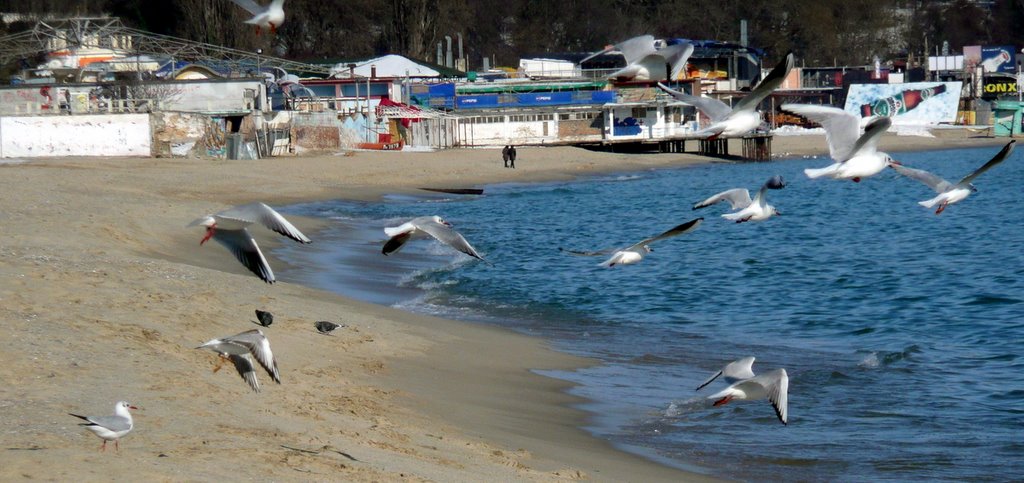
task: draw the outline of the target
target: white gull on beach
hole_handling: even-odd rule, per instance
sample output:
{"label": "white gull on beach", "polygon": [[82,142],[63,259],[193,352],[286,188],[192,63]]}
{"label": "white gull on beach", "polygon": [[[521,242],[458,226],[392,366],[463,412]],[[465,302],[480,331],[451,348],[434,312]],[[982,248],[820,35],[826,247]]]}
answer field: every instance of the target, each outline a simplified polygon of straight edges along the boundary
{"label": "white gull on beach", "polygon": [[[260,329],[253,329],[233,336],[213,339],[201,345],[196,349],[207,349],[218,353],[222,359],[229,359],[242,377],[255,392],[260,392],[260,385],[257,379],[252,359],[254,358],[271,376],[276,383],[281,383],[278,367],[270,347],[269,341]],[[214,367],[214,372],[220,371],[223,361]]]}
{"label": "white gull on beach", "polygon": [[752,200],[748,190],[743,188],[736,188],[721,192],[693,205],[693,211],[702,208],[727,200],[733,210],[738,210],[731,213],[722,214],[723,218],[740,223],[751,221],[762,221],[781,214],[774,206],[767,203],[766,194],[768,189],[781,189],[785,187],[783,177],[776,175],[766,181]]}
{"label": "white gull on beach", "polygon": [[920,205],[929,208],[937,206],[936,215],[941,214],[948,205],[956,203],[965,199],[973,192],[977,191],[971,182],[976,178],[991,168],[1000,163],[1012,152],[1016,140],[1011,140],[997,154],[981,167],[963,178],[955,184],[951,183],[940,177],[929,172],[900,165],[892,165],[893,169],[907,177],[918,180],[939,194],[935,197],[929,200],[919,202]]}
{"label": "white gull on beach", "polygon": [[797,114],[820,124],[824,128],[833,164],[823,168],[805,169],[805,174],[810,178],[828,177],[834,179],[847,179],[857,182],[864,178],[877,174],[889,166],[897,163],[886,153],[877,151],[877,145],[881,137],[892,125],[891,119],[887,117],[872,118],[867,122],[862,135],[860,127],[861,118],[845,110],[829,106],[797,104],[783,104],[780,109]]}
{"label": "white gull on beach", "polygon": [[737,136],[746,134],[762,125],[762,120],[757,108],[762,101],[783,83],[794,65],[794,56],[790,51],[757,85],[749,94],[741,99],[732,107],[715,98],[690,95],[670,88],[660,83],[658,85],[661,89],[683,103],[696,107],[699,111],[710,119],[711,125],[694,134],[712,139],[722,136]]}
{"label": "white gull on beach", "polygon": [[213,214],[207,215],[191,222],[188,226],[206,226],[206,234],[199,244],[201,245],[212,238],[230,250],[241,263],[267,283],[274,283],[276,279],[267,261],[256,242],[246,227],[257,222],[278,233],[298,242],[306,244],[313,242],[281,215],[264,203],[257,202],[232,208]]}
{"label": "white gull on beach", "polygon": [[115,414],[110,416],[83,416],[71,413],[68,414],[87,421],[81,424],[91,431],[103,440],[103,443],[100,450],[105,451],[107,441],[115,441],[115,450],[119,450],[119,439],[129,433],[133,428],[133,420],[129,410],[138,408],[125,401],[121,401],[115,404]]}
{"label": "white gull on beach", "polygon": [[473,248],[463,236],[452,228],[451,224],[440,217],[436,216],[424,216],[415,218],[397,227],[388,227],[384,228],[385,233],[389,238],[382,248],[383,255],[389,255],[399,250],[411,239],[432,237],[463,253],[478,259],[484,260],[482,256]]}

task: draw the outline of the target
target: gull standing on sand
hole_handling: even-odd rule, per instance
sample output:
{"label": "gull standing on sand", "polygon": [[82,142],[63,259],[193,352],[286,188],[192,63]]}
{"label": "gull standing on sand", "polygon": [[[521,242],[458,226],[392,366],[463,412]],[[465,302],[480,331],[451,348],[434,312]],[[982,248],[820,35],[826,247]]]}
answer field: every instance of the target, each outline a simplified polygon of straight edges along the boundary
{"label": "gull standing on sand", "polygon": [[645,239],[639,242],[624,248],[613,248],[594,251],[580,251],[568,250],[560,248],[560,250],[576,255],[587,256],[606,256],[610,254],[610,258],[599,264],[599,266],[609,268],[619,265],[635,264],[641,261],[645,255],[653,251],[649,246],[653,242],[687,233],[697,228],[704,218],[698,218],[677,226],[657,236]]}
{"label": "gull standing on sand", "polygon": [[257,222],[278,233],[298,242],[307,244],[312,242],[281,215],[264,203],[257,202],[231,208],[215,214],[207,215],[192,222],[188,226],[206,226],[206,234],[199,244],[202,245],[211,238],[228,248],[241,263],[267,283],[275,283],[275,277],[272,270],[257,244],[246,227]]}
{"label": "gull standing on sand", "polygon": [[948,205],[956,203],[965,199],[973,192],[977,191],[972,182],[976,178],[994,166],[1002,162],[1012,151],[1016,141],[1011,139],[992,159],[976,170],[963,178],[955,184],[949,182],[938,176],[923,170],[914,169],[900,165],[891,166],[898,172],[910,178],[918,180],[933,189],[939,195],[929,200],[917,203],[927,208],[938,206],[935,215],[941,214]]}
{"label": "gull standing on sand", "polygon": [[767,203],[766,198],[767,189],[781,189],[785,187],[783,177],[776,175],[767,180],[752,200],[749,194],[749,190],[742,188],[735,188],[714,195],[703,201],[694,204],[693,211],[702,208],[727,200],[731,205],[731,209],[740,211],[723,214],[722,217],[740,223],[751,221],[762,221],[781,214],[775,207]]}
{"label": "gull standing on sand", "polygon": [[260,329],[253,329],[233,336],[213,339],[201,345],[196,349],[206,349],[216,352],[220,355],[221,360],[215,367],[213,372],[219,371],[223,364],[224,359],[229,359],[234,365],[237,371],[255,392],[260,392],[260,385],[257,379],[252,359],[254,358],[272,377],[275,382],[281,383],[277,364],[270,347],[269,341]]}
{"label": "gull standing on sand", "polygon": [[461,252],[480,260],[484,260],[482,256],[474,249],[462,235],[454,230],[451,224],[440,217],[436,216],[424,216],[415,218],[397,227],[387,227],[383,229],[389,238],[383,247],[382,252],[385,256],[400,250],[409,239],[432,237],[444,243]]}
{"label": "gull standing on sand", "polygon": [[716,139],[720,136],[738,136],[743,135],[761,126],[762,120],[757,108],[762,101],[783,83],[794,65],[794,57],[791,51],[758,84],[748,95],[740,100],[732,107],[715,98],[695,96],[674,90],[660,83],[658,87],[683,103],[694,106],[703,114],[709,118],[712,124],[696,133],[696,135],[710,139]]}
{"label": "gull standing on sand", "polygon": [[272,0],[270,4],[265,7],[258,4],[252,0],[230,0],[234,3],[251,13],[253,17],[245,21],[246,24],[251,24],[255,26],[258,35],[261,31],[261,27],[275,33],[285,19],[285,14],[283,8],[284,0]]}
{"label": "gull standing on sand", "polygon": [[133,428],[133,420],[129,410],[138,408],[125,401],[121,401],[115,404],[114,415],[110,416],[83,416],[71,413],[68,414],[87,421],[79,425],[84,426],[103,440],[103,443],[100,450],[105,451],[107,441],[115,441],[115,450],[119,452],[119,439],[129,433]]}
{"label": "gull standing on sand", "polygon": [[789,379],[785,369],[780,368],[769,372],[736,382],[723,390],[707,398],[715,400],[714,406],[724,405],[734,400],[753,400],[768,399],[774,408],[778,418],[784,425],[788,424],[788,391]]}
{"label": "gull standing on sand", "polygon": [[743,380],[753,378],[755,375],[752,370],[752,365],[755,361],[755,357],[750,356],[731,362],[697,387],[696,390],[698,391],[712,382],[720,376],[730,384]]}
{"label": "gull standing on sand", "polygon": [[693,45],[688,42],[682,42],[656,49],[653,35],[642,35],[610,46],[581,60],[580,64],[600,55],[608,53],[614,50],[621,52],[627,65],[623,68],[608,75],[607,79],[630,80],[660,80],[665,79],[672,80],[676,79],[685,66],[694,49]]}
{"label": "gull standing on sand", "polygon": [[849,179],[858,183],[864,178],[877,174],[889,166],[899,164],[886,153],[877,151],[877,145],[882,134],[888,130],[892,123],[891,118],[887,117],[874,118],[869,121],[861,135],[860,126],[861,118],[842,109],[828,106],[795,104],[783,104],[780,109],[797,114],[819,124],[825,129],[831,157],[835,162],[827,167],[815,169],[804,169],[805,174],[810,178],[828,177],[835,179]]}

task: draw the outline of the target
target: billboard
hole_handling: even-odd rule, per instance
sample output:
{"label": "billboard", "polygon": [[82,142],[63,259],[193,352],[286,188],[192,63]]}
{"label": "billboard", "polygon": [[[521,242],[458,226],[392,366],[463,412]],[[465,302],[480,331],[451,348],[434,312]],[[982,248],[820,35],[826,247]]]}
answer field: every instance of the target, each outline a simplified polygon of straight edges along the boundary
{"label": "billboard", "polygon": [[894,122],[908,121],[932,123],[955,122],[962,86],[962,82],[921,82],[900,84],[854,84],[850,86],[844,109],[861,117],[878,116],[894,117]]}
{"label": "billboard", "polygon": [[985,74],[998,72],[1009,73],[1016,73],[1016,66],[1014,61],[1015,49],[1011,46],[964,46],[964,64],[966,68],[971,69],[978,66],[982,67]]}
{"label": "billboard", "polygon": [[1018,79],[1013,77],[997,76],[986,76],[983,81],[981,97],[985,99],[990,99],[1002,97],[1018,97],[1019,89]]}

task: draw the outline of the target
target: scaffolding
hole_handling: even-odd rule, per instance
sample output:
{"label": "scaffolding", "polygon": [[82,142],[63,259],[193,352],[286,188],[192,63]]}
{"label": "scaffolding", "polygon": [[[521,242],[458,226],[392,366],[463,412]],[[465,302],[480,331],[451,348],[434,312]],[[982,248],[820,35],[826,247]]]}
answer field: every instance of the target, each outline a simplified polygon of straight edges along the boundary
{"label": "scaffolding", "polygon": [[0,66],[19,60],[75,49],[109,49],[121,55],[130,56],[148,55],[155,58],[170,59],[172,63],[183,61],[206,65],[234,73],[238,75],[265,68],[279,68],[289,72],[298,72],[310,74],[329,74],[331,66],[319,65],[292,61],[262,54],[158,34],[127,27],[116,17],[81,17],[38,21],[31,30],[0,37]]}

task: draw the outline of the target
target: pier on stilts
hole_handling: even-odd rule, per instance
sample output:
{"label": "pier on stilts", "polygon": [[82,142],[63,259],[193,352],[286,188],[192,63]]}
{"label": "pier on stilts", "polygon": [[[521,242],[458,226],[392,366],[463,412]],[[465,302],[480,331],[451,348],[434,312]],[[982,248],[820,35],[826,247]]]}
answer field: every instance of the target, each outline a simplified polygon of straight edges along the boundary
{"label": "pier on stilts", "polygon": [[[568,144],[615,152],[641,152],[678,153],[695,152],[700,155],[753,161],[770,161],[772,156],[771,147],[772,133],[754,133],[738,138],[725,138],[707,139],[695,137],[678,137],[658,139],[631,140],[627,139],[610,141],[606,140],[598,143],[588,142],[572,142]],[[740,139],[741,152],[739,156],[729,154],[729,144],[731,139]],[[697,141],[696,151],[687,151],[687,141]]]}

